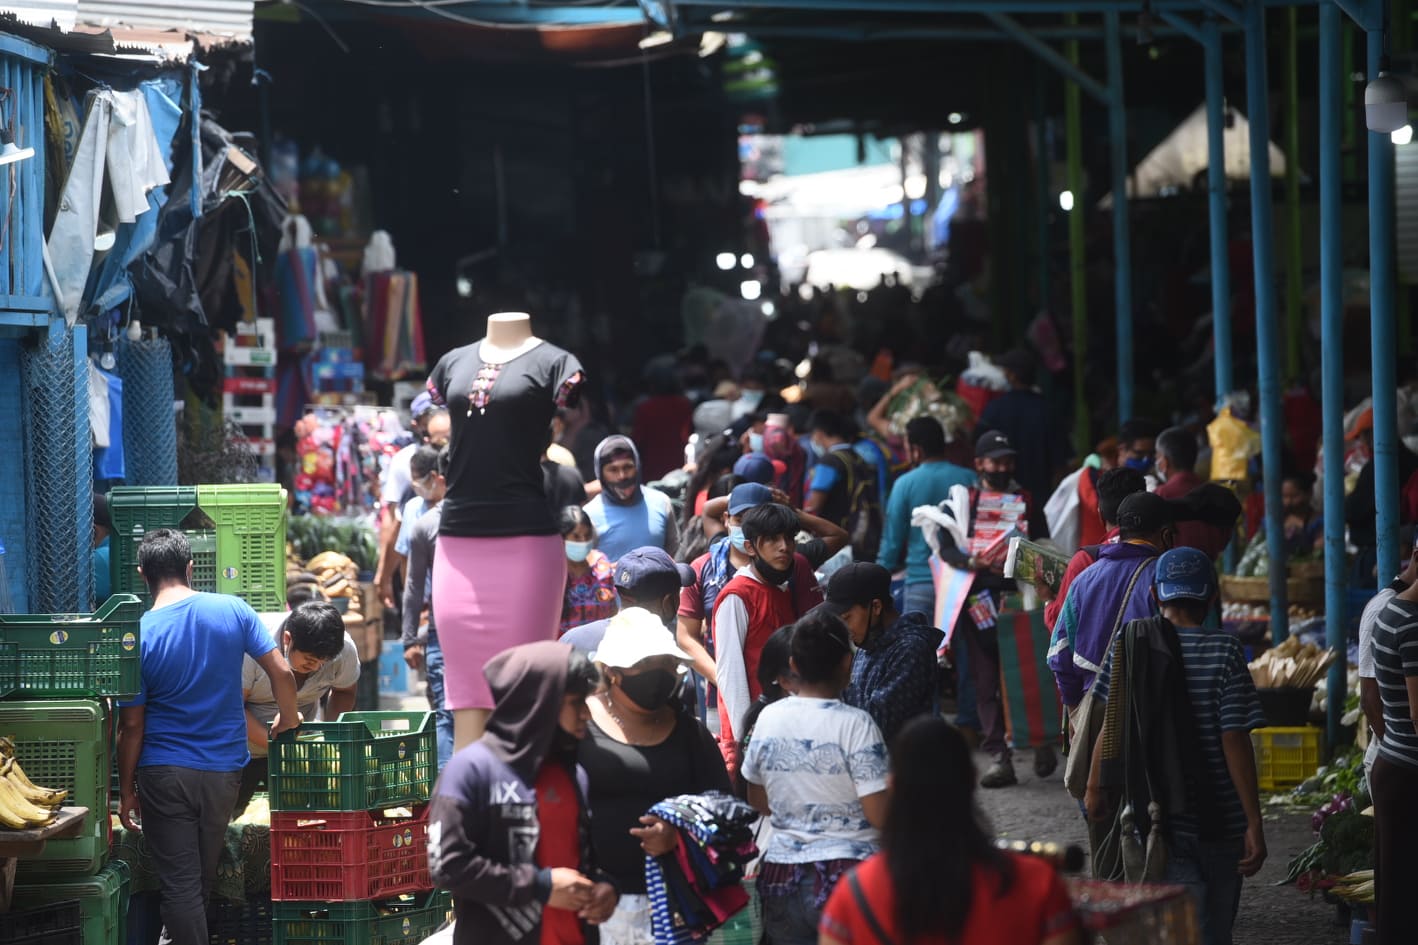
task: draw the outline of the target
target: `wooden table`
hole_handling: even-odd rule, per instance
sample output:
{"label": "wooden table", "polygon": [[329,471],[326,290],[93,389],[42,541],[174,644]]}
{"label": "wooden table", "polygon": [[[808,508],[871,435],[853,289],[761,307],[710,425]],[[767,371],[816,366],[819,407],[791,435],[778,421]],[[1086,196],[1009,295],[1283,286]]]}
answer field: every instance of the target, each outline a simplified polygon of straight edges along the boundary
{"label": "wooden table", "polygon": [[41,853],[49,840],[71,838],[81,834],[90,813],[88,807],[76,806],[61,807],[54,821],[46,826],[19,830],[0,830],[0,913],[8,912],[10,908],[18,860],[35,857]]}

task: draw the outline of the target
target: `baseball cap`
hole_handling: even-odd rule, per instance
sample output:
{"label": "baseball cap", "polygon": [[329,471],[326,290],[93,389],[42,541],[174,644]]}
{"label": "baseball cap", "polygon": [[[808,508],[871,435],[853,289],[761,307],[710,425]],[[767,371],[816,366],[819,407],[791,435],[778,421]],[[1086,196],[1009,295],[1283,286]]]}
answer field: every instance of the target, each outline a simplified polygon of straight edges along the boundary
{"label": "baseball cap", "polygon": [[412,400],[410,406],[410,414],[413,419],[418,419],[434,406],[431,396],[426,390],[415,396]]}
{"label": "baseball cap", "polygon": [[730,515],[740,515],[753,508],[773,502],[773,492],[768,486],[754,482],[739,484],[730,493],[728,510]]}
{"label": "baseball cap", "polygon": [[989,431],[979,438],[976,444],[975,455],[976,459],[996,459],[1015,456],[1017,452],[1006,435],[997,431]]}
{"label": "baseball cap", "polygon": [[733,474],[753,484],[767,484],[772,481],[774,474],[773,462],[766,456],[762,454],[746,454],[736,461],[733,468]]}
{"label": "baseball cap", "polygon": [[617,587],[631,593],[638,599],[645,599],[664,595],[694,584],[696,575],[688,565],[676,563],[662,548],[646,546],[631,551],[620,558],[615,567],[615,583]]}
{"label": "baseball cap", "polygon": [[629,668],[646,659],[662,656],[671,657],[685,665],[691,663],[691,657],[676,645],[674,637],[654,614],[642,608],[632,607],[622,611],[609,621],[605,634],[595,653],[595,661],[610,667]]}
{"label": "baseball cap", "polygon": [[1158,560],[1153,581],[1158,600],[1164,602],[1180,599],[1209,600],[1217,592],[1217,580],[1211,560],[1200,550],[1188,547],[1167,550]]}
{"label": "baseball cap", "polygon": [[1119,504],[1117,523],[1121,531],[1137,534],[1150,534],[1175,521],[1174,508],[1168,501],[1153,493],[1141,492],[1129,495]]}
{"label": "baseball cap", "polygon": [[885,568],[872,562],[853,562],[842,567],[833,573],[828,582],[823,608],[840,616],[853,606],[865,606],[877,599],[891,601],[891,573]]}

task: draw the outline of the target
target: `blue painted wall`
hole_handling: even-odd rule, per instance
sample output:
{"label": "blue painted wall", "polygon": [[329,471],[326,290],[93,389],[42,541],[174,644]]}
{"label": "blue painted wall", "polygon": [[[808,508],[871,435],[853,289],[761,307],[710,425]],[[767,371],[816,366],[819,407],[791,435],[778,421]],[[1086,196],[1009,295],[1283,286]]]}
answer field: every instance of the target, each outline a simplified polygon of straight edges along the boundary
{"label": "blue painted wall", "polygon": [[20,342],[11,340],[0,340],[0,537],[6,550],[5,563],[9,588],[15,610],[22,613],[28,612],[26,552],[25,447],[22,425],[22,389],[20,359]]}

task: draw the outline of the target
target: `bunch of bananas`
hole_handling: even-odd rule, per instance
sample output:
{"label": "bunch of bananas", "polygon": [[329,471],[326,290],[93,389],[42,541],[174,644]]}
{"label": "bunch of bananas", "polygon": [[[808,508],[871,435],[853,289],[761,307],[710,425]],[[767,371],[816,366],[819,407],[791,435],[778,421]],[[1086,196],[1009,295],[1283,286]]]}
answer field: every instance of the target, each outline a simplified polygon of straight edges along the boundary
{"label": "bunch of bananas", "polygon": [[67,791],[39,787],[30,781],[15,758],[15,745],[11,739],[0,736],[0,826],[10,829],[21,829],[45,826],[55,819],[57,810],[66,798]]}

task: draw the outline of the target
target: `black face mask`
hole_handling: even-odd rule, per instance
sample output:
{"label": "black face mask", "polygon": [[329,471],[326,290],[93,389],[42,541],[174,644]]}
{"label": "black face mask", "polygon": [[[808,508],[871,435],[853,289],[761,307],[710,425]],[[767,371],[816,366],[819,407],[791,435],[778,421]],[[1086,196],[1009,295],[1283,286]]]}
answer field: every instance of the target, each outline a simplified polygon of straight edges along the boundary
{"label": "black face mask", "polygon": [[580,740],[577,736],[564,730],[559,725],[556,729],[550,751],[551,755],[561,758],[574,758],[578,752]]}
{"label": "black face mask", "polygon": [[643,672],[637,675],[622,675],[618,686],[633,703],[648,711],[658,710],[669,702],[679,683],[679,676],[670,670],[655,669]]}
{"label": "black face mask", "polygon": [[793,565],[785,569],[779,569],[767,563],[763,557],[755,556],[753,566],[760,577],[767,583],[773,586],[777,586],[787,582],[793,573]]}
{"label": "black face mask", "polygon": [[1008,472],[996,472],[994,473],[984,473],[982,477],[987,486],[992,490],[1002,492],[1006,490],[1010,487],[1013,480],[1013,474]]}

